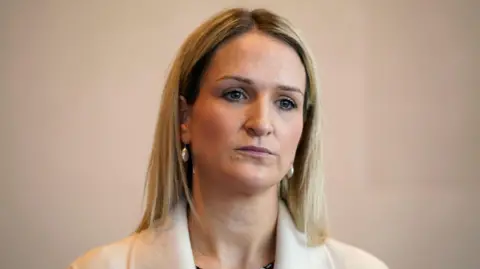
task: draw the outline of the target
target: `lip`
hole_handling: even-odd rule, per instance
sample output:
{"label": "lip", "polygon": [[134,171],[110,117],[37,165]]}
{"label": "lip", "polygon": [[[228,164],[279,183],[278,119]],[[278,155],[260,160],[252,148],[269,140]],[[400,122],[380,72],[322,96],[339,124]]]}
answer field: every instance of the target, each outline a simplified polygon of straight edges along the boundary
{"label": "lip", "polygon": [[237,150],[247,153],[257,155],[274,155],[274,153],[270,150],[268,148],[255,146],[245,146],[237,148]]}

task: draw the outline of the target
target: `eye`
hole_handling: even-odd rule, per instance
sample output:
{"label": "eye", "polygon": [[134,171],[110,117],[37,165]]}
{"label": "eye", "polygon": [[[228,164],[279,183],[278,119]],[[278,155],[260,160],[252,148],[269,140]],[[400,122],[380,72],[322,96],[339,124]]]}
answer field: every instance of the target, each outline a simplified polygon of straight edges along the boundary
{"label": "eye", "polygon": [[243,90],[239,88],[235,88],[237,89],[230,90],[223,93],[222,97],[227,100],[233,102],[238,102],[247,98],[247,97]]}
{"label": "eye", "polygon": [[294,109],[298,108],[297,107],[296,103],[289,99],[285,98],[277,101],[279,108],[286,111],[288,111]]}

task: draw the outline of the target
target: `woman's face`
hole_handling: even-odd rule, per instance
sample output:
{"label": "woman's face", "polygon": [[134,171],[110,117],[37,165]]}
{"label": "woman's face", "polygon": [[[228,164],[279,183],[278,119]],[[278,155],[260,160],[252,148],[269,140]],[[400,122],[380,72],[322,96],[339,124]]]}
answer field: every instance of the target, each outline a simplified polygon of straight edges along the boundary
{"label": "woman's face", "polygon": [[188,108],[187,117],[182,126],[182,142],[191,145],[195,172],[202,182],[207,182],[221,188],[232,188],[236,190],[250,192],[264,190],[277,184],[285,176],[292,165],[303,128],[303,107],[306,84],[306,76],[303,64],[294,50],[284,43],[260,32],[252,31],[227,42],[216,51],[201,81],[199,94],[193,106]]}

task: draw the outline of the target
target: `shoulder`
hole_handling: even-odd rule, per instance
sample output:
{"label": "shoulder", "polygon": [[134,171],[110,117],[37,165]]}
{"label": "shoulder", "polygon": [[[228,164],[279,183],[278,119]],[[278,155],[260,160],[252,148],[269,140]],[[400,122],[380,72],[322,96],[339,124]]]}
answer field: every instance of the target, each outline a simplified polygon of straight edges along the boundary
{"label": "shoulder", "polygon": [[71,269],[125,269],[129,259],[129,254],[136,239],[136,235],[133,235],[113,243],[103,246],[99,246],[88,251],[84,254],[72,262],[68,268]]}
{"label": "shoulder", "polygon": [[335,265],[339,264],[342,266],[339,268],[352,269],[388,269],[388,266],[382,261],[376,257],[369,253],[361,249],[333,239],[328,239],[325,244],[327,253]]}
{"label": "shoulder", "polygon": [[149,228],[137,233],[135,233],[121,240],[105,245],[94,248],[90,250],[72,262],[69,269],[123,269],[146,268],[168,268],[171,263],[178,263],[180,254],[184,254],[177,250],[189,245],[188,229],[184,207],[178,206],[174,213],[162,223],[155,223]]}
{"label": "shoulder", "polygon": [[168,265],[171,260],[169,257],[176,253],[171,253],[171,247],[176,241],[176,231],[169,222],[162,226],[157,226],[153,229],[148,229],[139,233],[135,233],[121,240],[105,245],[94,248],[90,250],[72,262],[69,269],[122,269],[145,268],[164,268],[163,265]]}

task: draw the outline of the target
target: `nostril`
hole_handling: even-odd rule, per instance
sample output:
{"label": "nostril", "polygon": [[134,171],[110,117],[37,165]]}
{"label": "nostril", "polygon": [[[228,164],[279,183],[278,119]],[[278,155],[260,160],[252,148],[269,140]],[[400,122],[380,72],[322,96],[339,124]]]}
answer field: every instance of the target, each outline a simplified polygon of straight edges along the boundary
{"label": "nostril", "polygon": [[247,126],[247,131],[250,135],[255,136],[263,136],[268,135],[273,132],[272,131],[273,129],[271,124],[267,122],[255,122],[257,123],[252,123]]}

